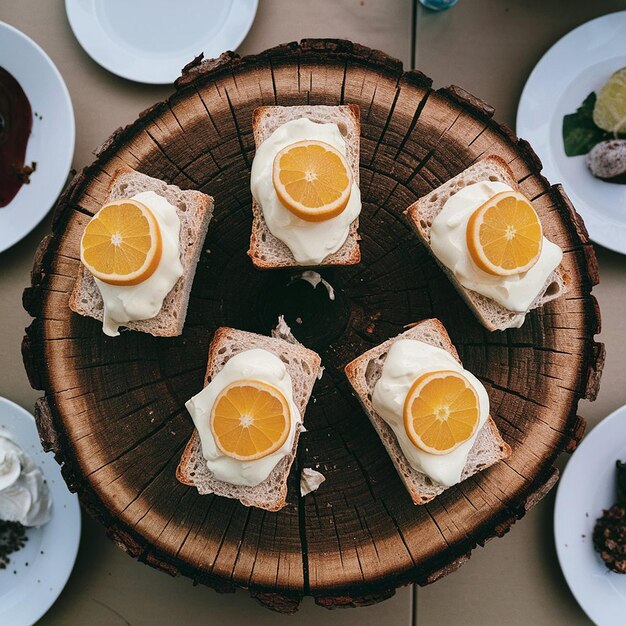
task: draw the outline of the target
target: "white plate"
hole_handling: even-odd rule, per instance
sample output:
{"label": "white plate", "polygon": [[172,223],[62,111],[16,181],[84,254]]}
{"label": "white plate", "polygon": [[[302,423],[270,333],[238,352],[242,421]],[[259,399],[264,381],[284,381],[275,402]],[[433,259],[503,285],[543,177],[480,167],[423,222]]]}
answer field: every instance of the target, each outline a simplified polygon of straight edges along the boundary
{"label": "white plate", "polygon": [[626,460],[626,405],[607,417],[586,436],[568,463],[559,484],[556,499],[554,517],[554,530],[557,555],[566,580],[577,601],[590,618],[599,626],[623,626],[626,622],[626,575],[617,574],[609,571],[593,548],[592,534],[596,519],[616,501],[616,459]]}
{"label": "white plate", "polygon": [[82,48],[100,65],[119,76],[142,83],[161,84],[172,83],[180,74],[182,68],[202,51],[206,59],[217,57],[226,50],[235,50],[247,35],[256,14],[258,0],[66,0],[65,5],[69,23]]}
{"label": "white plate", "polygon": [[0,434],[7,432],[27,452],[42,471],[49,486],[53,502],[52,517],[49,523],[40,528],[27,529],[28,540],[24,548],[10,555],[11,561],[5,570],[0,570],[0,624],[15,626],[30,626],[42,617],[55,601],[66,584],[74,565],[80,540],[81,520],[77,495],[70,493],[61,475],[59,466],[51,453],[43,453],[33,416],[25,410],[7,399],[0,397]]}
{"label": "white plate", "polygon": [[595,178],[589,172],[585,164],[585,156],[566,157],[562,137],[562,124],[564,115],[575,112],[589,93],[598,91],[614,71],[626,66],[626,10],[592,20],[570,32],[550,48],[531,73],[522,93],[517,114],[517,134],[529,141],[543,162],[543,173],[551,183],[561,182],[575,207],[584,219],[591,238],[596,242],[612,250],[626,254],[626,185],[608,183]]}
{"label": "white plate", "polygon": [[27,235],[47,214],[65,185],[71,165],[74,152],[75,128],[73,108],[67,88],[59,71],[44,51],[34,42],[21,32],[5,23],[0,22],[0,66],[7,70],[18,81],[30,102],[33,113],[33,125],[26,152],[26,165],[36,161],[36,170],[30,177],[30,184],[23,185],[9,205],[0,209],[0,252],[4,251]]}

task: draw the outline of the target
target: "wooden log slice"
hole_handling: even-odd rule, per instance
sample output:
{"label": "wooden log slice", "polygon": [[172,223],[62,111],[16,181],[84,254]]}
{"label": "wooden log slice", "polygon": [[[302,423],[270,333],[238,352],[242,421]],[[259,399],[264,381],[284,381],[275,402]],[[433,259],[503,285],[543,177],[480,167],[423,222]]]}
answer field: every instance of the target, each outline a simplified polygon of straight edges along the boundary
{"label": "wooden log slice", "polygon": [[[541,165],[529,145],[492,119],[493,109],[456,86],[433,91],[430,79],[382,53],[346,41],[304,40],[241,59],[230,52],[211,62],[198,59],[185,68],[172,97],[142,113],[135,123],[115,132],[99,152],[94,163],[76,176],[56,207],[53,231],[41,244],[23,304],[34,319],[24,338],[23,354],[32,386],[45,391],[35,415],[45,448],[54,451],[70,488],[77,491],[85,508],[105,525],[110,536],[129,554],[172,574],[182,574],[226,592],[242,586],[271,608],[291,613],[306,594],[325,607],[364,605],[389,597],[398,585],[427,584],[456,569],[477,545],[502,534],[556,482],[555,458],[564,450],[572,451],[583,434],[584,421],[576,416],[578,400],[596,397],[604,348],[593,340],[600,327],[600,315],[591,288],[599,280],[595,257],[583,224],[560,186],[550,186],[540,173]],[[175,481],[175,468],[193,425],[183,403],[201,389],[211,334],[220,324],[267,334],[282,312],[298,338],[320,352],[326,369],[306,412],[306,426],[290,481],[289,505],[277,514],[242,506],[237,501],[199,494]],[[246,255],[251,223],[249,176],[254,150],[251,119],[255,106],[357,103],[361,108],[362,264],[321,271],[338,294],[334,302],[302,281],[289,284],[296,271],[256,271]],[[427,506],[413,505],[372,427],[351,392],[342,367],[355,356],[403,330],[405,324],[432,316],[442,319],[466,366],[488,387],[494,418],[513,451],[510,459],[450,489]],[[79,238],[89,217],[100,208],[112,173],[121,165],[215,197],[216,211],[196,274],[184,334],[171,340],[130,332],[113,339],[103,335],[100,323],[71,313],[67,302],[79,265]],[[401,212],[415,200],[490,152],[503,156],[541,216],[547,236],[562,246],[572,282],[568,295],[531,314],[522,328],[491,334],[478,324],[409,228]],[[327,478],[319,491],[299,498],[298,475],[303,467],[318,468]]]}

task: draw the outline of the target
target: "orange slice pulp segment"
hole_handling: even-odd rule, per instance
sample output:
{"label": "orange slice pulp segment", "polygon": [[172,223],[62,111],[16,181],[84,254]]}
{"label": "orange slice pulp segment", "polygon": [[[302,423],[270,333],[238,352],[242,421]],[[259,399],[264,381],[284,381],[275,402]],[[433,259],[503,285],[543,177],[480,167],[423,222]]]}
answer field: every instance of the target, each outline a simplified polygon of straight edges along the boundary
{"label": "orange slice pulp segment", "polygon": [[543,238],[542,227],[536,212],[528,200],[520,192],[506,191],[495,195],[475,211],[468,221],[466,234],[468,249],[473,260],[480,269],[492,275],[506,276],[524,273],[534,266],[541,254]]}
{"label": "orange slice pulp segment", "polygon": [[284,395],[275,387],[262,381],[254,380],[240,380],[227,385],[218,395],[213,405],[210,417],[210,426],[217,446],[223,454],[240,461],[250,461],[262,458],[278,450],[285,442],[289,434],[291,425],[291,414],[289,404]]}
{"label": "orange slice pulp segment", "polygon": [[405,429],[410,440],[415,446],[426,452],[437,455],[448,454],[474,435],[479,422],[480,412],[478,395],[466,377],[457,371],[449,370],[440,370],[426,373],[418,377],[413,383],[405,400],[403,413]]}
{"label": "orange slice pulp segment", "polygon": [[280,202],[291,212],[305,221],[316,222],[324,221],[337,216],[346,208],[350,197],[352,182],[351,170],[344,156],[331,145],[320,141],[301,141],[287,146],[276,155],[273,165],[273,184]]}
{"label": "orange slice pulp segment", "polygon": [[86,227],[81,240],[81,261],[94,276],[106,283],[114,285],[135,285],[143,282],[153,274],[160,262],[162,251],[162,241],[158,222],[150,209],[141,203],[131,199],[126,199],[107,203],[90,221]]}

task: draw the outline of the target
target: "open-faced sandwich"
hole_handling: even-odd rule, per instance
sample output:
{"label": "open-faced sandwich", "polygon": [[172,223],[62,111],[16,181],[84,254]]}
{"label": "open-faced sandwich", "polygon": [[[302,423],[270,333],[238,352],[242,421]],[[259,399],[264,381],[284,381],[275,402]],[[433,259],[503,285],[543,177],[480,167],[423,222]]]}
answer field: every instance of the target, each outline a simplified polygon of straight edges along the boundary
{"label": "open-faced sandwich", "polygon": [[80,246],[81,266],[68,304],[74,312],[102,321],[104,334],[118,336],[120,326],[158,336],[176,336],[182,333],[196,267],[213,211],[213,198],[197,191],[187,191],[127,168],[116,170],[112,178],[105,203],[86,225]]}
{"label": "open-faced sandwich", "polygon": [[230,328],[218,328],[210,345],[204,389],[186,403],[196,428],[183,454],[176,473],[180,482],[197,488],[200,494],[214,494],[239,500],[242,504],[276,512],[286,504],[287,480],[296,452],[307,403],[320,370],[320,357],[298,343],[284,324],[277,329],[278,336],[269,337]]}
{"label": "open-faced sandwich", "polygon": [[567,289],[568,276],[561,264],[564,252],[544,236],[541,222],[530,201],[519,192],[514,176],[506,162],[498,156],[488,156],[420,199],[405,211],[417,234],[483,325],[491,331],[518,327],[522,325],[529,310],[539,307],[563,294]]}
{"label": "open-faced sandwich", "polygon": [[253,222],[249,254],[255,266],[261,268],[274,268],[294,266],[351,265],[361,261],[357,230],[361,204],[359,186],[359,109],[356,105],[322,106],[305,105],[292,107],[266,106],[254,110],[253,123],[256,152],[251,171],[251,188],[253,199]]}
{"label": "open-faced sandwich", "polygon": [[364,353],[345,367],[346,374],[370,420],[377,431],[414,503],[425,504],[453,485],[509,456],[510,448],[502,439],[489,413],[489,400],[486,390],[478,379],[463,367],[445,329],[438,319],[430,319],[418,323],[405,332]]}

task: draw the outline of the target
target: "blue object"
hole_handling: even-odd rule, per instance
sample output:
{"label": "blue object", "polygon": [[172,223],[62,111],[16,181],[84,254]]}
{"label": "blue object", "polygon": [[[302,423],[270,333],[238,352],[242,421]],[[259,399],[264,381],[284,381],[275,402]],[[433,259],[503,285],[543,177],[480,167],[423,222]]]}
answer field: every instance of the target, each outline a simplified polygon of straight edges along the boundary
{"label": "blue object", "polygon": [[440,11],[448,9],[454,6],[459,0],[420,0],[420,3],[425,7],[433,11]]}

